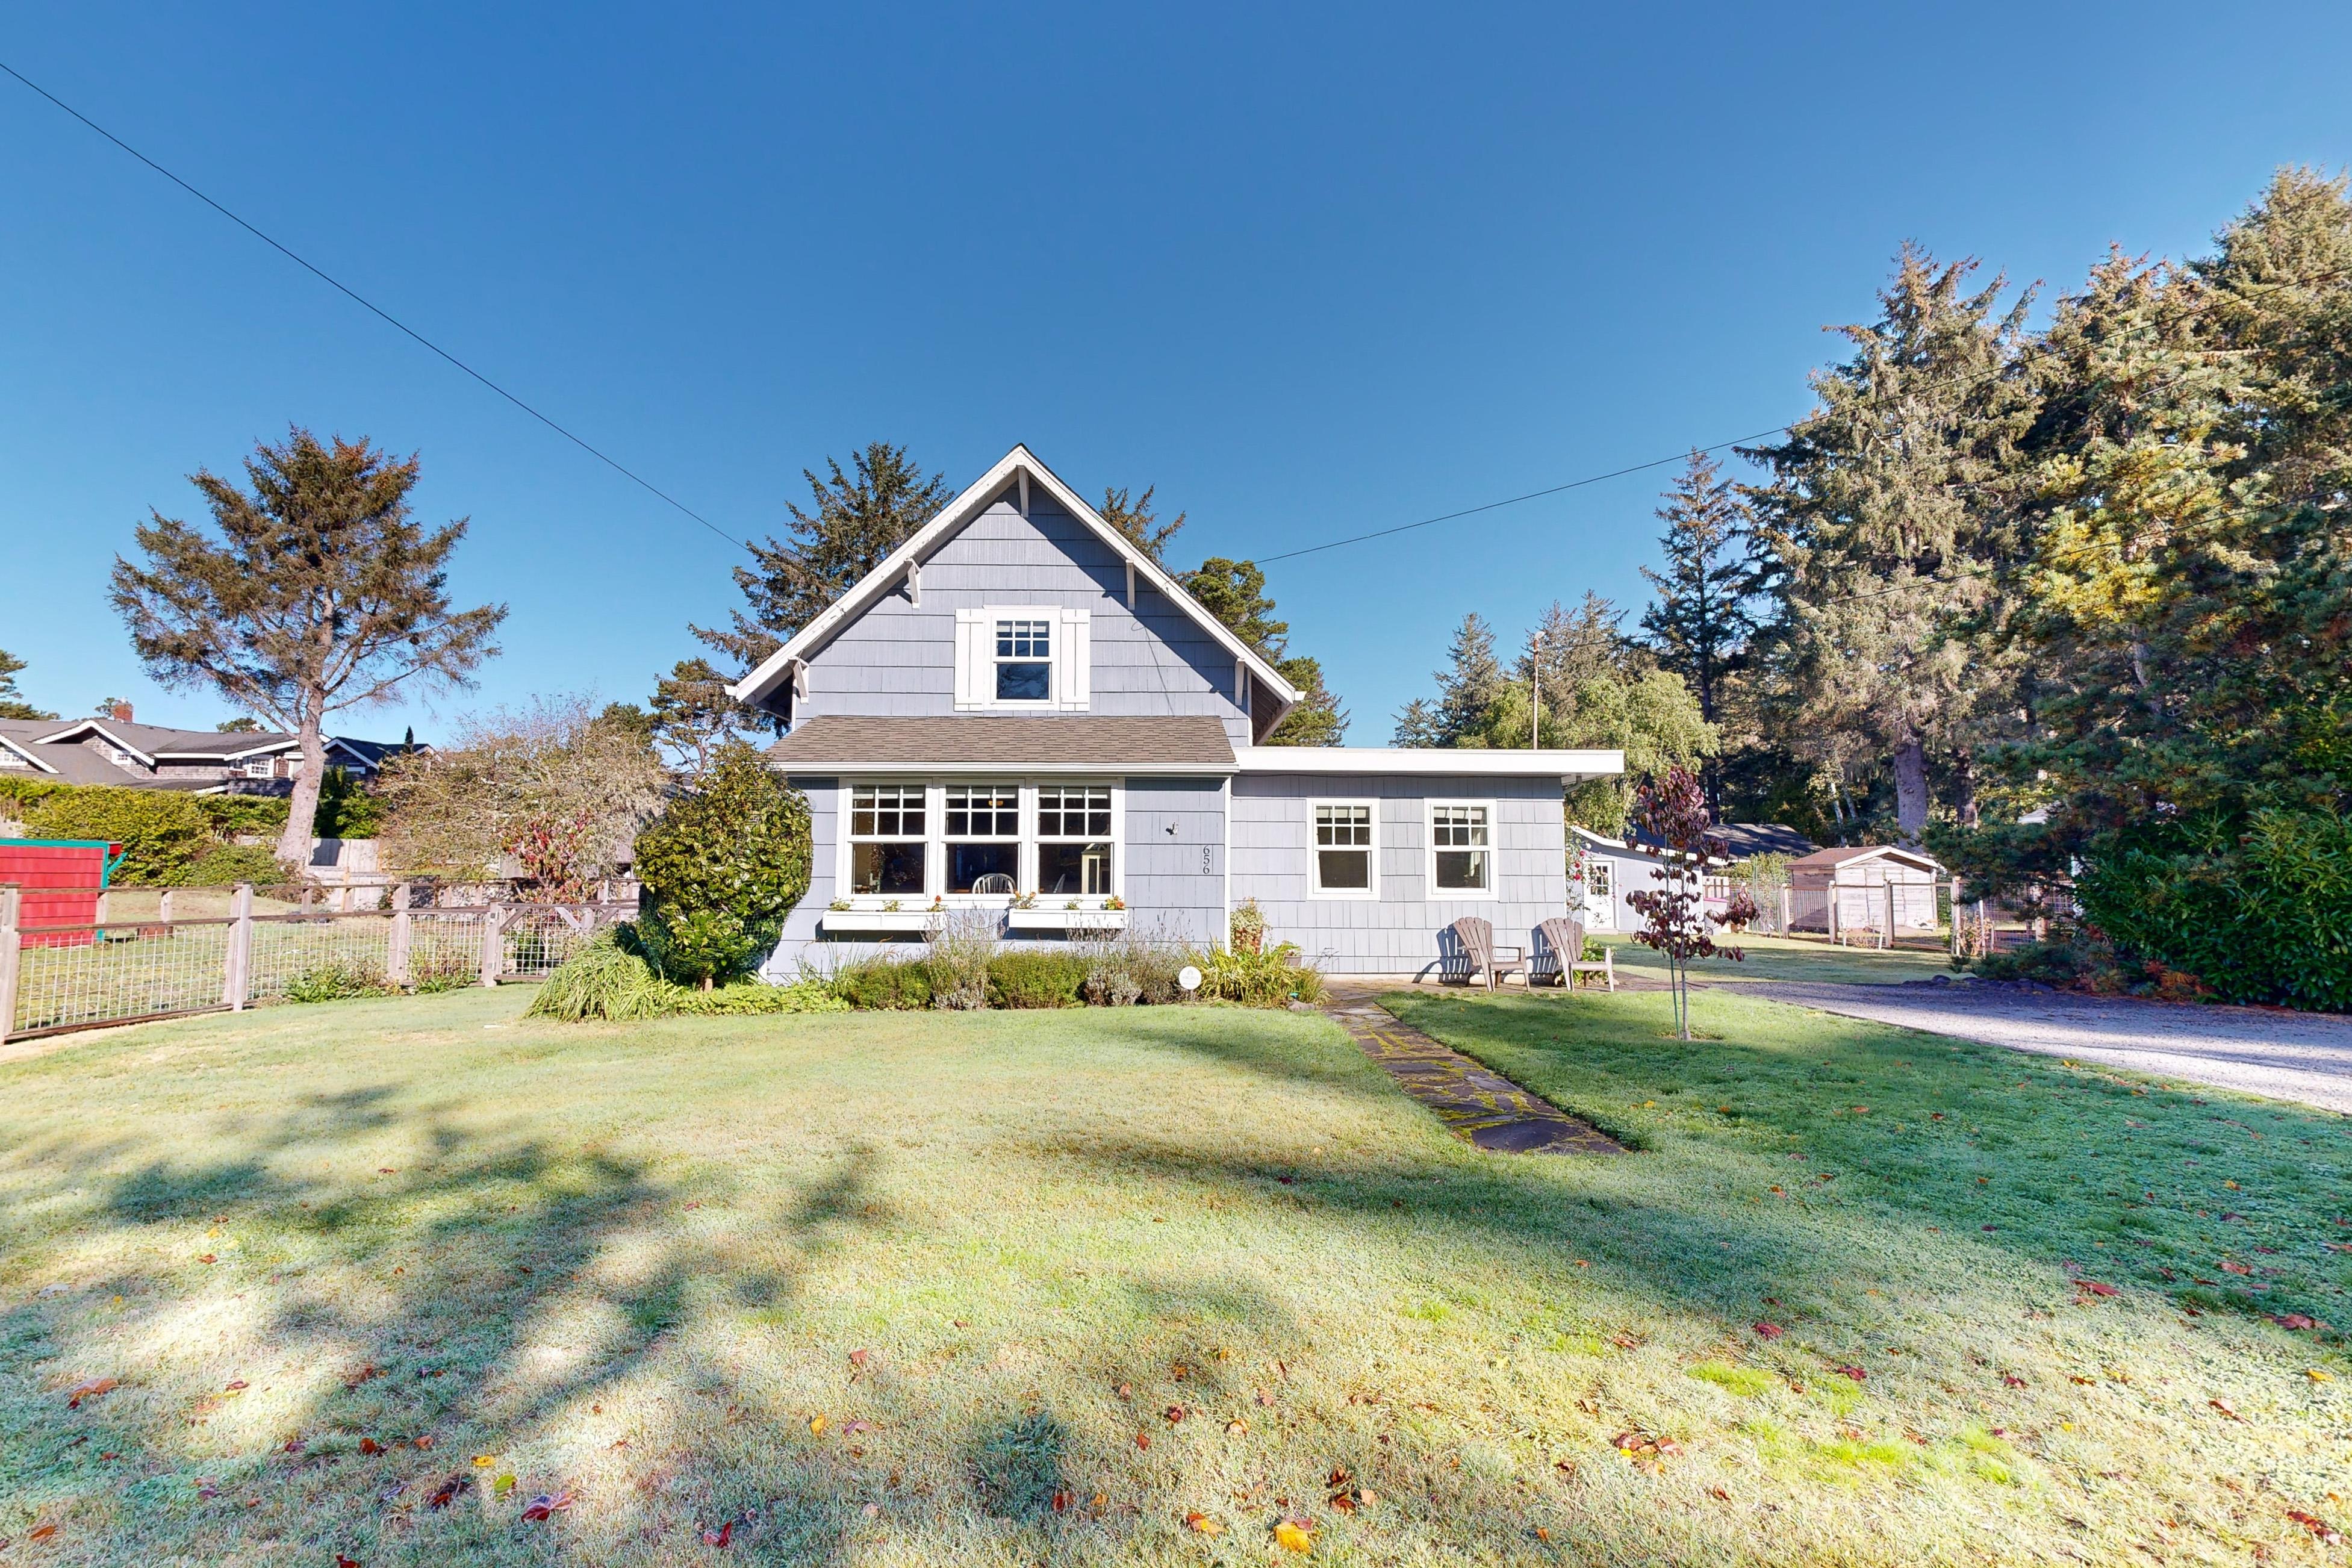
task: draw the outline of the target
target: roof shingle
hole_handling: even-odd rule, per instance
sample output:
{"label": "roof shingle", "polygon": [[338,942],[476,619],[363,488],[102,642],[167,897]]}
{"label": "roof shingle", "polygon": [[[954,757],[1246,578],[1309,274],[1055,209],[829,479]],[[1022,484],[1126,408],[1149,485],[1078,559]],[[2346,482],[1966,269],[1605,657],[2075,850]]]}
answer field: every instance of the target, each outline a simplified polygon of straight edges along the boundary
{"label": "roof shingle", "polygon": [[804,721],[769,750],[768,756],[790,772],[805,773],[815,769],[1014,767],[1098,768],[1104,771],[1235,771],[1235,756],[1222,722],[1213,717],[876,717],[821,716]]}

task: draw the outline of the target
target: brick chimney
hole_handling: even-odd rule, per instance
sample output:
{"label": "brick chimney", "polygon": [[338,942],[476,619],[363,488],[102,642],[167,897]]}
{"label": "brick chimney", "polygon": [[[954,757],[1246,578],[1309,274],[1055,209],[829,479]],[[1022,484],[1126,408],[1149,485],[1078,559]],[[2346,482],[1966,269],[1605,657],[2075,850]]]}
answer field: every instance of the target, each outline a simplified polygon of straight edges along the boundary
{"label": "brick chimney", "polygon": [[116,721],[126,724],[133,721],[133,705],[128,701],[118,701],[112,705],[111,715]]}

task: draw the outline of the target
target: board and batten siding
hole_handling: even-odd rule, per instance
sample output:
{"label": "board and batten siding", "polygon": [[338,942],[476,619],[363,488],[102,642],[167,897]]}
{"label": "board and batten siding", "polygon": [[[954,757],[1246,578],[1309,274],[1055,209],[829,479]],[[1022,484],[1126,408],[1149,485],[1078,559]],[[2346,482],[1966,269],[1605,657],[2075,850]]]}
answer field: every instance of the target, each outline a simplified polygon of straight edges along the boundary
{"label": "board and batten siding", "polygon": [[[1476,914],[1493,922],[1497,942],[1532,950],[1537,922],[1566,912],[1564,796],[1559,781],[1542,778],[1245,774],[1234,780],[1231,809],[1232,899],[1255,898],[1266,919],[1266,942],[1292,942],[1328,973],[1410,974],[1433,970],[1440,961],[1439,933],[1455,918]],[[1496,897],[1433,896],[1428,884],[1427,803],[1433,800],[1492,801],[1496,805]],[[1374,801],[1377,899],[1311,898],[1312,801]]]}
{"label": "board and batten siding", "polygon": [[1250,743],[1248,712],[1235,701],[1235,659],[1182,610],[1139,581],[1136,606],[1129,610],[1126,563],[1087,527],[1033,492],[1031,513],[1024,518],[1010,498],[994,503],[939,547],[921,566],[919,606],[901,584],[852,620],[808,659],[807,697],[795,703],[796,716],[952,716],[955,712],[955,645],[958,610],[1000,606],[1052,606],[1089,611],[1090,644],[1087,713],[1104,716],[1206,715],[1220,718],[1235,745]]}

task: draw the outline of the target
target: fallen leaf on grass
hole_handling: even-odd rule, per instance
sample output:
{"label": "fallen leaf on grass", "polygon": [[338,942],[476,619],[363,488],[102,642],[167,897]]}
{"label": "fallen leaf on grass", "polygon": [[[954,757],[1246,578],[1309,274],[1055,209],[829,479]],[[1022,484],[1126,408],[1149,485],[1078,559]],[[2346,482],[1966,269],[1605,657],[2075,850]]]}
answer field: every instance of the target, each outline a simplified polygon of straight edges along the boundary
{"label": "fallen leaf on grass", "polygon": [[472,1458],[473,1467],[479,1468],[488,1468],[493,1467],[496,1462],[496,1456],[489,1454],[478,1454]]}
{"label": "fallen leaf on grass", "polygon": [[1185,1525],[1195,1533],[1212,1537],[1222,1534],[1226,1527],[1219,1521],[1198,1511],[1187,1513],[1184,1519]]}
{"label": "fallen leaf on grass", "polygon": [[99,1397],[119,1386],[118,1380],[110,1377],[105,1377],[86,1382],[75,1387],[70,1393],[68,1402],[68,1409],[79,1409],[85,1400]]}
{"label": "fallen leaf on grass", "polygon": [[533,1497],[522,1511],[522,1520],[537,1521],[548,1520],[555,1512],[570,1509],[575,1500],[572,1493],[568,1490],[554,1494],[540,1494]]}
{"label": "fallen leaf on grass", "polygon": [[2022,1387],[2027,1386],[2026,1380],[2014,1374],[2005,1373],[2002,1380],[2005,1386],[2011,1387]]}
{"label": "fallen leaf on grass", "polygon": [[715,1548],[724,1548],[729,1545],[735,1521],[730,1521],[716,1531],[706,1530],[701,1533],[704,1544]]}
{"label": "fallen leaf on grass", "polygon": [[363,1456],[372,1456],[381,1454],[383,1450],[382,1445],[374,1438],[370,1436],[362,1438],[357,1450]]}
{"label": "fallen leaf on grass", "polygon": [[342,1554],[338,1552],[335,1562],[335,1568],[363,1568],[362,1563]]}
{"label": "fallen leaf on grass", "polygon": [[433,1435],[424,1435],[414,1439],[414,1446],[420,1450],[428,1450],[433,1447],[436,1439]]}
{"label": "fallen leaf on grass", "polygon": [[246,1390],[249,1385],[246,1380],[238,1379],[231,1381],[225,1385],[225,1392],[236,1392]]}
{"label": "fallen leaf on grass", "polygon": [[1248,1430],[1246,1421],[1237,1417],[1226,1423],[1225,1429],[1229,1436],[1244,1436]]}
{"label": "fallen leaf on grass", "polygon": [[459,1476],[451,1476],[436,1489],[427,1500],[428,1509],[442,1510],[450,1507],[467,1484],[465,1479]]}
{"label": "fallen leaf on grass", "polygon": [[1724,1487],[1717,1486],[1708,1488],[1706,1494],[1719,1501],[1727,1502],[1731,1500],[1727,1491]]}
{"label": "fallen leaf on grass", "polygon": [[870,1350],[859,1349],[849,1352],[848,1358],[854,1367],[862,1368],[866,1365],[870,1356]]}
{"label": "fallen leaf on grass", "polygon": [[812,1436],[821,1437],[826,1429],[827,1420],[822,1414],[811,1417],[809,1424],[809,1430]]}
{"label": "fallen leaf on grass", "polygon": [[860,1418],[846,1421],[841,1429],[845,1436],[856,1436],[872,1432],[879,1429],[875,1422]]}
{"label": "fallen leaf on grass", "polygon": [[1186,1412],[1181,1405],[1171,1405],[1165,1410],[1165,1419],[1171,1425],[1178,1424],[1184,1418]]}
{"label": "fallen leaf on grass", "polygon": [[1286,1519],[1277,1522],[1274,1528],[1273,1538],[1277,1546],[1293,1552],[1305,1553],[1311,1552],[1313,1545],[1313,1538],[1308,1528],[1300,1521]]}
{"label": "fallen leaf on grass", "polygon": [[2321,1326],[2317,1321],[2307,1315],[2299,1313],[2273,1314],[2272,1321],[2279,1326],[2293,1331],[2307,1330]]}
{"label": "fallen leaf on grass", "polygon": [[2119,1289],[2112,1285],[2088,1279],[2081,1279],[2076,1282],[2078,1289],[2092,1295],[2105,1298],[2112,1298],[2119,1295]]}
{"label": "fallen leaf on grass", "polygon": [[518,1485],[518,1478],[509,1472],[499,1475],[495,1479],[492,1489],[494,1497],[503,1498],[511,1492]]}
{"label": "fallen leaf on grass", "polygon": [[1759,1321],[1751,1325],[1753,1331],[1758,1337],[1768,1340],[1779,1338],[1786,1331],[1779,1325],[1769,1321]]}
{"label": "fallen leaf on grass", "polygon": [[1150,1438],[1149,1433],[1140,1433],[1137,1434],[1135,1441],[1139,1449],[1148,1449],[1150,1446]]}
{"label": "fallen leaf on grass", "polygon": [[59,1526],[52,1523],[37,1526],[28,1531],[27,1539],[34,1541],[46,1540],[57,1534]]}
{"label": "fallen leaf on grass", "polygon": [[2244,1419],[2226,1402],[2218,1398],[2209,1399],[2209,1406],[2221,1415],[2226,1418],[2234,1421],[2241,1421]]}
{"label": "fallen leaf on grass", "polygon": [[1858,1365],[1844,1365],[1834,1369],[1838,1373],[1848,1377],[1858,1384],[1866,1380],[1866,1372]]}
{"label": "fallen leaf on grass", "polygon": [[2324,1543],[2329,1545],[2340,1544],[2344,1539],[2341,1533],[2321,1519],[2299,1510],[2289,1510],[2288,1518],[2303,1526]]}
{"label": "fallen leaf on grass", "polygon": [[2232,1259],[2222,1259],[2219,1266],[2224,1271],[2239,1275],[2249,1275],[2252,1272],[2251,1266]]}

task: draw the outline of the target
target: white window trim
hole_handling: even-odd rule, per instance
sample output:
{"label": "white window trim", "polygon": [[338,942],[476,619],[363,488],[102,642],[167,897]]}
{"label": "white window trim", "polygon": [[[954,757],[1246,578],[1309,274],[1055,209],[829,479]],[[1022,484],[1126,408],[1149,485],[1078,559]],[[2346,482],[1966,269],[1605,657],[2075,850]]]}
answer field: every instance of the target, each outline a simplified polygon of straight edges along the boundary
{"label": "white window trim", "polygon": [[[843,777],[838,803],[834,895],[862,913],[878,911],[895,896],[903,914],[929,909],[1006,908],[1018,897],[1034,892],[1039,874],[1037,793],[1040,781],[943,776],[922,782],[900,776]],[[1017,894],[959,894],[945,892],[947,873],[945,795],[950,784],[1003,788],[1010,782],[1018,790],[1020,805]],[[925,844],[925,886],[921,894],[884,895],[849,893],[853,852],[853,803],[857,788],[892,786],[918,786],[924,790],[926,834],[921,839],[891,840]],[[1080,909],[1100,909],[1115,898],[1124,905],[1129,847],[1126,831],[1126,788],[1119,778],[1057,775],[1042,782],[1056,786],[1072,785],[1108,788],[1111,801],[1112,890],[1108,895],[1076,895]],[[1057,897],[1053,907],[1061,908],[1072,895]]]}
{"label": "white window trim", "polygon": [[[1124,878],[1128,855],[1124,828],[1124,787],[1113,780],[1056,778],[1041,784],[1033,783],[1024,786],[1023,882],[1024,891],[1036,891],[1040,910],[1048,907],[1045,900],[1056,900],[1055,907],[1063,907],[1075,897],[1083,908],[1096,907],[1112,896],[1124,900]],[[1110,793],[1110,826],[1106,837],[1112,848],[1112,893],[1105,895],[1055,895],[1043,892],[1040,847],[1046,843],[1080,843],[1098,841],[1091,835],[1057,835],[1049,839],[1043,836],[1038,798],[1040,788],[1108,788]]]}
{"label": "white window trim", "polygon": [[[1378,798],[1313,797],[1306,801],[1306,827],[1307,867],[1307,892],[1309,899],[1358,901],[1375,900],[1380,897],[1381,817]],[[1319,843],[1317,837],[1316,810],[1327,806],[1362,807],[1370,808],[1370,842],[1368,847],[1369,887],[1363,889],[1326,889],[1320,886]]]}
{"label": "white window trim", "polygon": [[[1000,900],[1009,903],[1021,889],[1033,880],[1032,850],[1034,840],[1034,790],[1031,787],[1013,781],[954,779],[941,782],[928,791],[940,802],[935,836],[938,874],[928,892],[941,892],[954,907],[992,904]],[[980,844],[1009,844],[1013,846],[1015,894],[958,894],[945,890],[950,870],[948,846],[953,843]],[[1014,800],[1015,822],[1013,834],[950,835],[947,821],[947,794],[954,789],[984,789],[992,794],[1011,793]],[[934,862],[927,856],[927,867]]]}
{"label": "white window trim", "polygon": [[[954,653],[954,707],[960,711],[1010,713],[1083,712],[1089,710],[1091,674],[1091,610],[1055,605],[993,605],[957,609]],[[1050,690],[1043,700],[1000,700],[995,697],[995,629],[997,622],[1008,620],[1043,621],[1050,627]]]}
{"label": "white window trim", "polygon": [[[911,899],[918,910],[928,905],[943,875],[940,854],[933,849],[940,843],[943,789],[930,785],[917,785],[923,790],[926,832],[920,839],[900,837],[857,839],[853,838],[855,793],[858,788],[907,787],[908,781],[898,779],[865,779],[843,782],[838,803],[835,889],[836,898],[849,900],[858,909],[878,910],[895,899],[904,911]],[[921,843],[926,846],[924,887],[920,894],[853,894],[848,890],[853,878],[854,845],[857,842]]]}
{"label": "white window trim", "polygon": [[[1493,901],[1499,899],[1501,821],[1497,803],[1494,799],[1426,798],[1422,820],[1424,831],[1424,885],[1428,901]],[[1439,851],[1435,832],[1435,814],[1439,807],[1474,807],[1486,809],[1488,832],[1486,849],[1489,868],[1488,886],[1484,889],[1442,889],[1436,881],[1436,857]]]}

